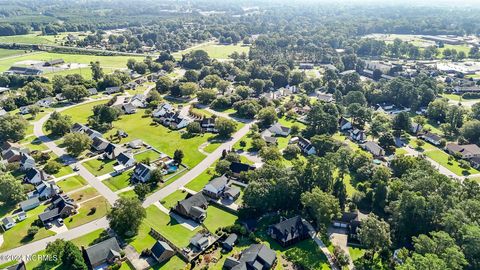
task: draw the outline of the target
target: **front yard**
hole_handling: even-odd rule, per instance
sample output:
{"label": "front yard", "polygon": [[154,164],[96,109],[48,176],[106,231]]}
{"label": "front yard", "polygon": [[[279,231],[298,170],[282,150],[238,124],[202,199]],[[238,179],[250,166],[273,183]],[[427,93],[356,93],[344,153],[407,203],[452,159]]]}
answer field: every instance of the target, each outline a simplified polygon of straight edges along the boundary
{"label": "front yard", "polygon": [[65,219],[65,225],[70,229],[82,225],[100,218],[106,215],[111,206],[109,204],[104,197],[98,197],[81,204],[77,214],[69,218]]}
{"label": "front yard", "polygon": [[86,185],[87,184],[86,182],[81,176],[77,175],[63,180],[58,181],[57,184],[65,193],[78,189]]}
{"label": "front yard", "polygon": [[81,164],[87,169],[87,170],[96,176],[99,176],[110,173],[114,171],[113,168],[114,164],[118,161],[114,160],[93,159],[91,159]]}
{"label": "front yard", "polygon": [[455,160],[449,161],[448,159],[449,155],[443,151],[441,150],[432,150],[434,151],[429,151],[425,153],[428,157],[437,162],[441,165],[445,167],[452,172],[459,176],[466,175],[475,174],[479,173],[479,171],[473,168],[471,168],[467,170],[463,168],[461,168],[459,162]]}
{"label": "front yard", "polygon": [[130,184],[130,175],[131,171],[127,171],[103,181],[103,183],[113,191],[117,191],[125,188],[129,186]]}

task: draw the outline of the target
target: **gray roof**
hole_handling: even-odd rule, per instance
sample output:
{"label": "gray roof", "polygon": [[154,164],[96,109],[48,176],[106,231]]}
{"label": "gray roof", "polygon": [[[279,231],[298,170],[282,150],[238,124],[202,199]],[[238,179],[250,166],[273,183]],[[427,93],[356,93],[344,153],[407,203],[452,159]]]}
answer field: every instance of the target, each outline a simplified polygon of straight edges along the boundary
{"label": "gray roof", "polygon": [[226,186],[228,181],[228,178],[224,175],[222,175],[222,176],[215,178],[208,183],[207,185],[211,185],[217,190],[222,188]]}
{"label": "gray roof", "polygon": [[158,258],[159,257],[166,251],[174,252],[173,250],[166,242],[158,240],[151,249],[152,254]]}
{"label": "gray roof", "polygon": [[230,186],[230,187],[226,189],[224,193],[227,195],[232,196],[230,197],[235,197],[240,194],[241,190],[240,187],[233,185]]}
{"label": "gray roof", "polygon": [[300,238],[308,234],[308,228],[305,221],[299,216],[296,216],[289,219],[284,220],[276,224],[271,226],[272,233],[276,235],[276,239],[282,242],[287,242],[294,239]]}
{"label": "gray roof", "polygon": [[5,225],[7,224],[14,223],[14,219],[12,217],[8,216],[9,217],[6,217],[2,219],[2,223]]}
{"label": "gray roof", "polygon": [[21,202],[20,201],[20,206],[23,210],[23,208],[28,208],[30,206],[34,205],[39,204],[40,201],[39,201],[38,197],[35,197],[28,199]]}
{"label": "gray roof", "polygon": [[96,265],[102,263],[112,256],[112,255],[116,255],[118,256],[120,251],[121,251],[120,247],[115,237],[113,237],[94,245],[90,247],[85,250],[86,252],[87,257],[91,265]]}
{"label": "gray roof", "polygon": [[237,240],[238,238],[238,236],[234,233],[230,234],[223,242],[225,244],[230,245],[228,246],[233,246]]}

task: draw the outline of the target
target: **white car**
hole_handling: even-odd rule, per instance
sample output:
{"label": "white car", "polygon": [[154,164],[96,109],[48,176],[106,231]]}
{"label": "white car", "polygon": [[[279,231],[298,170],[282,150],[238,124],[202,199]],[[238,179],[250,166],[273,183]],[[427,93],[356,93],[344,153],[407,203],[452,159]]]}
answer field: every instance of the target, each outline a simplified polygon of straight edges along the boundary
{"label": "white car", "polygon": [[64,220],[62,218],[58,218],[57,221],[60,226],[63,226],[64,224]]}

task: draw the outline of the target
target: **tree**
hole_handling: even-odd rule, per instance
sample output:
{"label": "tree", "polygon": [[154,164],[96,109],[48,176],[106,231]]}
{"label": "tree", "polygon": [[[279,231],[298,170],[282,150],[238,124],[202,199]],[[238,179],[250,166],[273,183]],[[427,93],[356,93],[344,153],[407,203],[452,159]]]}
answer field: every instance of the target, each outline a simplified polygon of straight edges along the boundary
{"label": "tree", "polygon": [[408,131],[411,129],[412,123],[411,119],[408,113],[406,112],[401,112],[395,116],[393,120],[393,127],[395,130],[399,130]]}
{"label": "tree", "polygon": [[182,150],[176,149],[178,150],[175,150],[173,159],[176,164],[180,165],[182,162],[182,160],[184,156],[184,154]]}
{"label": "tree", "polygon": [[280,161],[282,157],[282,155],[278,149],[277,147],[271,146],[266,146],[261,149],[259,154],[265,163],[270,163],[278,161]]}
{"label": "tree", "polygon": [[174,83],[170,77],[166,76],[162,76],[157,80],[155,89],[160,93],[166,93],[170,92],[174,85]]}
{"label": "tree", "polygon": [[192,122],[188,124],[186,128],[188,133],[195,134],[201,133],[202,130],[199,122]]}
{"label": "tree", "polygon": [[143,220],[146,216],[146,210],[142,206],[140,201],[136,198],[130,198],[122,197],[117,200],[112,208],[107,215],[110,227],[117,233],[122,236],[129,237],[136,235],[141,224]]}
{"label": "tree", "polygon": [[25,188],[21,181],[17,179],[9,173],[0,173],[0,201],[8,205],[14,205],[20,202],[26,198],[24,188]]}
{"label": "tree", "polygon": [[73,102],[77,102],[88,96],[90,94],[86,87],[82,85],[67,85],[69,86],[65,86],[62,90],[62,94],[64,98]]}
{"label": "tree", "polygon": [[182,96],[189,96],[196,93],[199,89],[198,85],[195,83],[191,82],[188,82],[180,84],[179,89],[180,87],[180,92]]}
{"label": "tree", "polygon": [[461,129],[460,128],[460,133],[465,139],[471,143],[478,144],[480,143],[480,120],[473,120],[465,123]]}
{"label": "tree", "polygon": [[32,225],[27,231],[27,237],[28,235],[31,239],[32,238],[38,233],[39,229],[39,227],[34,225]]}
{"label": "tree", "polygon": [[51,242],[48,243],[45,250],[46,254],[50,255],[50,256],[58,258],[62,258],[66,243],[66,241],[62,239],[56,239],[55,241]]}
{"label": "tree", "polygon": [[390,237],[390,228],[389,224],[382,220],[379,220],[377,216],[373,214],[369,214],[369,216],[363,221],[361,226],[358,231],[358,236],[360,241],[364,246],[375,254],[375,253],[389,248],[392,243]]}
{"label": "tree", "polygon": [[350,261],[349,257],[345,252],[343,249],[338,246],[334,246],[334,256],[337,263],[341,268],[348,266]]}
{"label": "tree", "polygon": [[301,150],[297,145],[293,144],[289,144],[283,151],[283,155],[285,159],[290,160],[295,159],[301,152]]}
{"label": "tree", "polygon": [[343,179],[336,179],[335,184],[334,182],[332,194],[333,195],[338,199],[340,208],[343,212],[343,209],[345,209],[345,205],[347,200],[347,192],[345,182],[344,184]]}
{"label": "tree", "polygon": [[44,171],[47,173],[52,175],[58,173],[62,167],[62,164],[54,160],[50,160],[44,167]]}
{"label": "tree", "polygon": [[139,199],[143,201],[145,198],[147,194],[151,192],[151,189],[149,185],[144,183],[140,183],[136,185],[135,184],[134,191],[136,195],[137,195]]}
{"label": "tree", "polygon": [[217,92],[213,89],[204,89],[198,92],[197,93],[197,97],[199,102],[206,105],[210,104],[216,98],[217,94]]}
{"label": "tree", "polygon": [[92,76],[93,80],[98,81],[100,81],[104,76],[103,70],[101,67],[100,62],[96,61],[97,62],[90,62],[91,69],[92,73]]}
{"label": "tree", "polygon": [[333,218],[339,217],[341,212],[338,200],[330,194],[323,192],[320,188],[316,187],[309,192],[306,192],[301,195],[301,203],[307,210],[311,216],[317,223],[318,226],[324,229],[328,227],[331,222]]}
{"label": "tree", "polygon": [[72,124],[71,116],[67,115],[62,116],[59,112],[53,112],[50,116],[48,120],[46,121],[45,126],[46,130],[50,132],[53,135],[58,136],[62,136],[69,132],[73,123]]}
{"label": "tree", "polygon": [[34,118],[35,118],[38,113],[41,112],[41,108],[37,105],[32,105],[30,106],[29,106],[28,110],[29,112],[33,119]]}
{"label": "tree", "polygon": [[421,254],[414,253],[411,257],[406,260],[402,265],[398,265],[395,269],[402,270],[429,270],[444,269],[448,269],[448,268],[444,261],[437,256],[432,254],[428,254],[425,256],[419,255]]}
{"label": "tree", "polygon": [[275,123],[278,119],[277,114],[274,107],[267,107],[260,110],[257,115],[257,118],[260,122],[260,126],[266,127],[270,126]]}
{"label": "tree", "polygon": [[87,135],[82,133],[70,133],[64,136],[64,143],[66,147],[68,153],[74,156],[78,156],[84,151],[90,148],[92,143],[92,139]]}
{"label": "tree", "polygon": [[210,63],[210,59],[208,55],[208,53],[203,50],[195,50],[188,53],[185,55],[183,55],[181,63],[185,68],[192,69],[200,69],[204,66],[209,64]]}
{"label": "tree", "polygon": [[63,265],[69,269],[78,270],[86,270],[88,269],[85,263],[81,252],[79,248],[75,246],[72,242],[68,241],[65,244],[62,256],[62,261]]}
{"label": "tree", "polygon": [[473,119],[475,119],[480,121],[480,102],[479,102],[477,103],[476,103],[471,107],[472,111],[472,115]]}
{"label": "tree", "polygon": [[222,175],[227,173],[231,170],[230,169],[231,162],[227,160],[223,159],[218,161],[215,167],[215,171],[219,174]]}
{"label": "tree", "polygon": [[215,121],[215,129],[217,129],[220,137],[226,138],[230,137],[233,132],[235,132],[237,124],[232,120],[220,117],[217,117]]}
{"label": "tree", "polygon": [[29,124],[23,117],[16,115],[5,115],[0,117],[0,142],[2,143],[8,141],[17,141],[21,140],[25,137],[25,133],[27,128]]}
{"label": "tree", "polygon": [[151,183],[155,183],[163,182],[163,177],[164,175],[161,169],[157,168],[153,170],[152,169],[151,175],[149,181]]}
{"label": "tree", "polygon": [[370,124],[370,133],[375,137],[379,137],[380,135],[381,134],[386,132],[390,130],[391,128],[391,122],[389,116],[383,113],[377,113],[373,118]]}

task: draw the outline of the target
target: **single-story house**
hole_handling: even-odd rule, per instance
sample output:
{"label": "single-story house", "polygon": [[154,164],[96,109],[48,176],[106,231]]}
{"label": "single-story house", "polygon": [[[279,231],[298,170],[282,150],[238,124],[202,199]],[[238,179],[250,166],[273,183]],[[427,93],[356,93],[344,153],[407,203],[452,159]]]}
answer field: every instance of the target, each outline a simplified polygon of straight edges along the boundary
{"label": "single-story house", "polygon": [[239,260],[232,257],[228,257],[225,262],[223,267],[228,270],[233,269],[256,269],[267,270],[272,269],[276,261],[276,252],[263,244],[254,244],[249,247],[241,252]]}
{"label": "single-story house", "polygon": [[290,133],[291,129],[287,127],[283,126],[277,122],[267,129],[274,135],[277,136],[287,137]]}
{"label": "single-story house", "polygon": [[63,64],[66,62],[62,59],[54,59],[49,61],[44,62],[44,66],[49,67],[49,66],[53,66]]}
{"label": "single-story house", "polygon": [[279,243],[283,247],[289,246],[305,239],[309,238],[309,228],[307,222],[299,216],[297,216],[287,219],[285,219],[274,225],[269,226],[268,230],[268,234]]}
{"label": "single-story house", "polygon": [[373,154],[374,157],[381,157],[385,155],[385,153],[384,149],[375,142],[371,141],[369,141],[364,144],[363,143],[363,148],[369,152]]}
{"label": "single-story house", "polygon": [[21,202],[20,203],[20,208],[24,211],[26,212],[27,211],[35,208],[39,206],[40,204],[40,200],[37,198],[39,197],[32,197],[32,198],[25,200]]}
{"label": "single-story house", "polygon": [[116,159],[118,163],[122,165],[126,168],[133,166],[134,166],[136,161],[135,160],[133,156],[133,154],[127,152],[123,152],[119,154]]}
{"label": "single-story house", "polygon": [[222,243],[222,246],[224,250],[228,251],[228,252],[232,250],[237,241],[238,237],[235,233],[231,233]]}
{"label": "single-story house", "polygon": [[16,224],[15,220],[11,217],[9,216],[2,219],[2,225],[5,230],[7,230],[15,226]]}
{"label": "single-story house", "polygon": [[104,264],[108,264],[110,265],[114,263],[121,258],[121,249],[115,237],[110,238],[83,250],[83,253],[87,263],[93,270],[100,266]]}
{"label": "single-story house", "polygon": [[19,108],[19,111],[21,115],[25,115],[30,113],[30,109],[29,106],[23,106]]}
{"label": "single-story house", "polygon": [[339,121],[339,126],[341,131],[344,131],[352,129],[352,127],[353,127],[351,122],[345,118],[343,117],[341,117]]}
{"label": "single-story house", "polygon": [[21,153],[18,149],[12,148],[10,149],[5,151],[2,155],[3,159],[7,161],[9,163],[19,162],[21,158]]}
{"label": "single-story house", "polygon": [[210,241],[208,235],[202,233],[198,233],[190,239],[190,244],[197,249],[201,251],[205,250],[210,244]]}
{"label": "single-story house", "polygon": [[108,87],[105,89],[105,93],[107,94],[111,94],[118,93],[122,91],[120,86],[119,88],[118,86],[116,87]]}
{"label": "single-story house", "polygon": [[139,139],[135,139],[137,140],[133,140],[128,143],[128,147],[132,148],[133,149],[140,149],[143,145],[143,141]]}
{"label": "single-story house", "polygon": [[295,137],[290,140],[290,142],[291,144],[296,143],[299,147],[304,155],[311,155],[316,154],[316,150],[314,146],[312,145],[310,141],[302,137]]}
{"label": "single-story house", "polygon": [[464,159],[470,159],[476,157],[480,157],[480,147],[479,147],[475,144],[461,145],[454,143],[450,143],[446,145],[446,151],[453,155],[457,155]]}
{"label": "single-story house", "polygon": [[228,178],[224,175],[221,176],[213,179],[202,189],[202,192],[206,195],[215,199],[216,199],[220,198],[227,187],[228,182]]}
{"label": "single-story house", "polygon": [[147,99],[145,95],[143,94],[135,94],[130,100],[130,104],[137,108],[145,108],[147,104]]}
{"label": "single-story house", "polygon": [[137,107],[136,107],[132,104],[130,103],[126,103],[128,104],[123,104],[121,107],[121,108],[124,112],[126,114],[133,114],[137,112]]}
{"label": "single-story house", "polygon": [[329,103],[334,101],[333,95],[328,93],[318,92],[317,93],[317,98],[320,102],[321,101]]}
{"label": "single-story house", "polygon": [[27,217],[27,216],[26,212],[22,211],[20,211],[17,215],[17,221],[22,221],[26,219]]}
{"label": "single-story house", "polygon": [[105,151],[105,150],[110,143],[109,141],[100,136],[97,136],[92,139],[92,149],[96,151],[101,152]]}
{"label": "single-story house", "polygon": [[192,219],[198,222],[202,222],[206,217],[207,213],[206,210],[208,206],[208,203],[206,199],[203,194],[199,192],[183,200],[177,202],[176,206],[172,210],[181,215]]}
{"label": "single-story house", "polygon": [[43,213],[39,214],[39,218],[41,222],[45,225],[46,223],[50,222],[59,218],[65,218],[72,215],[76,213],[76,209],[78,208],[77,204],[70,198],[66,195],[60,195],[58,194],[51,198],[51,204]]}
{"label": "single-story house", "polygon": [[94,95],[98,94],[98,90],[95,88],[90,88],[86,90],[89,92],[89,95]]}
{"label": "single-story house", "polygon": [[432,144],[437,146],[441,144],[442,137],[439,136],[439,135],[429,132],[423,133],[425,134],[420,135],[420,139],[421,138],[426,141]]}
{"label": "single-story house", "polygon": [[135,181],[143,182],[144,183],[150,180],[151,173],[153,169],[148,165],[142,163],[138,163],[135,168],[132,175],[132,179]]}
{"label": "single-story house", "polygon": [[175,109],[174,108],[170,103],[163,103],[159,105],[156,110],[153,111],[153,117],[158,118],[165,116],[167,113],[174,112]]}
{"label": "single-story house", "polygon": [[163,241],[157,240],[151,249],[150,248],[153,257],[160,263],[166,261],[175,255],[175,251],[165,242]]}
{"label": "single-story house", "polygon": [[36,102],[36,106],[37,105],[41,107],[48,108],[52,106],[55,102],[55,99],[51,97],[47,98],[45,98],[40,100]]}
{"label": "single-story house", "polygon": [[229,185],[225,190],[223,194],[223,197],[229,200],[234,201],[240,196],[241,192],[241,191],[240,187],[233,185]]}

